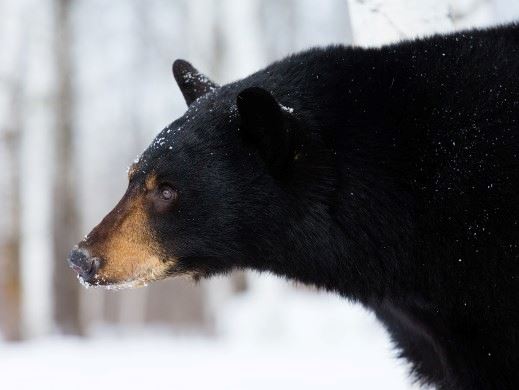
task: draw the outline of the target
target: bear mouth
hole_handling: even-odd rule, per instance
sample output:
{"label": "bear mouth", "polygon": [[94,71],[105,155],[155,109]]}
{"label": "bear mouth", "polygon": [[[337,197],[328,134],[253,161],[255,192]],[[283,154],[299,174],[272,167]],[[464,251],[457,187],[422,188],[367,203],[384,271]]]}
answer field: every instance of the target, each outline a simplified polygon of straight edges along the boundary
{"label": "bear mouth", "polygon": [[139,278],[131,279],[120,281],[114,281],[102,278],[95,274],[92,279],[86,280],[81,276],[77,274],[77,278],[81,285],[87,289],[92,288],[100,288],[108,290],[117,290],[132,289],[142,287],[146,287],[150,281],[143,278]]}
{"label": "bear mouth", "polygon": [[145,269],[136,274],[132,275],[125,279],[117,280],[103,276],[100,272],[87,279],[78,274],[77,277],[81,285],[88,289],[91,288],[99,288],[107,290],[121,290],[139,288],[148,286],[152,282],[172,277],[184,276],[196,278],[192,272],[184,271],[177,269],[176,264],[172,263],[169,268],[158,272],[152,268]]}

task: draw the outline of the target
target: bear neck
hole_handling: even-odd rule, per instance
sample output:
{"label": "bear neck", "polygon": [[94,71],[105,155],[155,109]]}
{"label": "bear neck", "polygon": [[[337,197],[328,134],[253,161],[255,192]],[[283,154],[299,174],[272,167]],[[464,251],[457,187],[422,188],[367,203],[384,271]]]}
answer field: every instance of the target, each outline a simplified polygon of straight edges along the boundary
{"label": "bear neck", "polygon": [[[396,92],[408,88],[409,77],[398,68],[397,62],[385,63],[379,51],[338,47],[333,49],[311,51],[274,65],[243,81],[245,85],[259,85],[271,90],[281,104],[289,108],[311,133],[317,134],[322,144],[313,146],[318,152],[311,154],[297,181],[305,186],[290,189],[294,196],[287,200],[288,213],[284,213],[280,228],[271,228],[271,234],[255,257],[252,267],[261,270],[267,270],[288,278],[329,290],[366,302],[376,299],[405,295],[419,288],[421,281],[405,279],[413,266],[411,259],[413,208],[411,198],[400,178],[406,178],[409,167],[403,158],[407,145],[401,143],[402,108],[418,104],[411,94]],[[404,97],[395,100],[396,95]]]}

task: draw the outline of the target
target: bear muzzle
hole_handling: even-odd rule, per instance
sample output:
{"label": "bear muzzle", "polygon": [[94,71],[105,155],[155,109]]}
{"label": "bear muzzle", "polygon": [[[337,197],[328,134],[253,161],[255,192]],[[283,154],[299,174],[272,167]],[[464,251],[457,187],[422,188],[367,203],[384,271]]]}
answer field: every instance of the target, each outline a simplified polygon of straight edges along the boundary
{"label": "bear muzzle", "polygon": [[91,257],[87,250],[75,246],[70,253],[67,260],[69,265],[78,275],[81,281],[87,284],[92,283],[100,267],[101,263],[101,259],[97,257]]}

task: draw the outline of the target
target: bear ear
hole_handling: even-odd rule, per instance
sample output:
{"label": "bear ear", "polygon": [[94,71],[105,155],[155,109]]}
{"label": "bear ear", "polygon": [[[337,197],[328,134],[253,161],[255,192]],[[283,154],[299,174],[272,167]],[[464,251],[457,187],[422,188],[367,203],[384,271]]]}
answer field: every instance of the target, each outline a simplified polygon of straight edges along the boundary
{"label": "bear ear", "polygon": [[195,100],[218,87],[219,86],[211,81],[211,80],[201,73],[188,62],[180,59],[177,59],[173,64],[172,69],[174,77],[181,91],[188,106]]}
{"label": "bear ear", "polygon": [[290,114],[286,112],[270,93],[264,89],[257,87],[250,87],[240,92],[237,97],[237,105],[240,118],[240,131],[245,143],[257,149],[265,162],[271,174],[277,178],[282,178],[288,173],[294,152],[294,135],[290,125]]}

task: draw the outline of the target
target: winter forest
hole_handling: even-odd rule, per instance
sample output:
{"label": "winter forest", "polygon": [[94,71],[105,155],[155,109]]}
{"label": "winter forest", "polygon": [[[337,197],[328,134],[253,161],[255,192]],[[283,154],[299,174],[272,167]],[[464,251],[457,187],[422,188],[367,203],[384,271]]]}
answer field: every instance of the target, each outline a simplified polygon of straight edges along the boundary
{"label": "winter forest", "polygon": [[245,76],[286,55],[315,46],[335,44],[375,46],[426,35],[477,26],[487,26],[519,19],[518,0],[114,0],[0,0],[0,267],[0,361],[3,381],[13,389],[91,387],[93,380],[104,387],[163,388],[166,380],[181,388],[247,389],[280,388],[363,388],[418,389],[408,378],[405,364],[397,360],[385,332],[369,313],[335,296],[268,276],[246,272],[194,283],[190,280],[170,279],[140,289],[120,291],[82,288],[65,260],[72,245],[88,232],[118,201],[127,186],[126,168],[164,126],[182,114],[186,106],[171,74],[171,63],[179,57],[187,60],[220,84]]}

